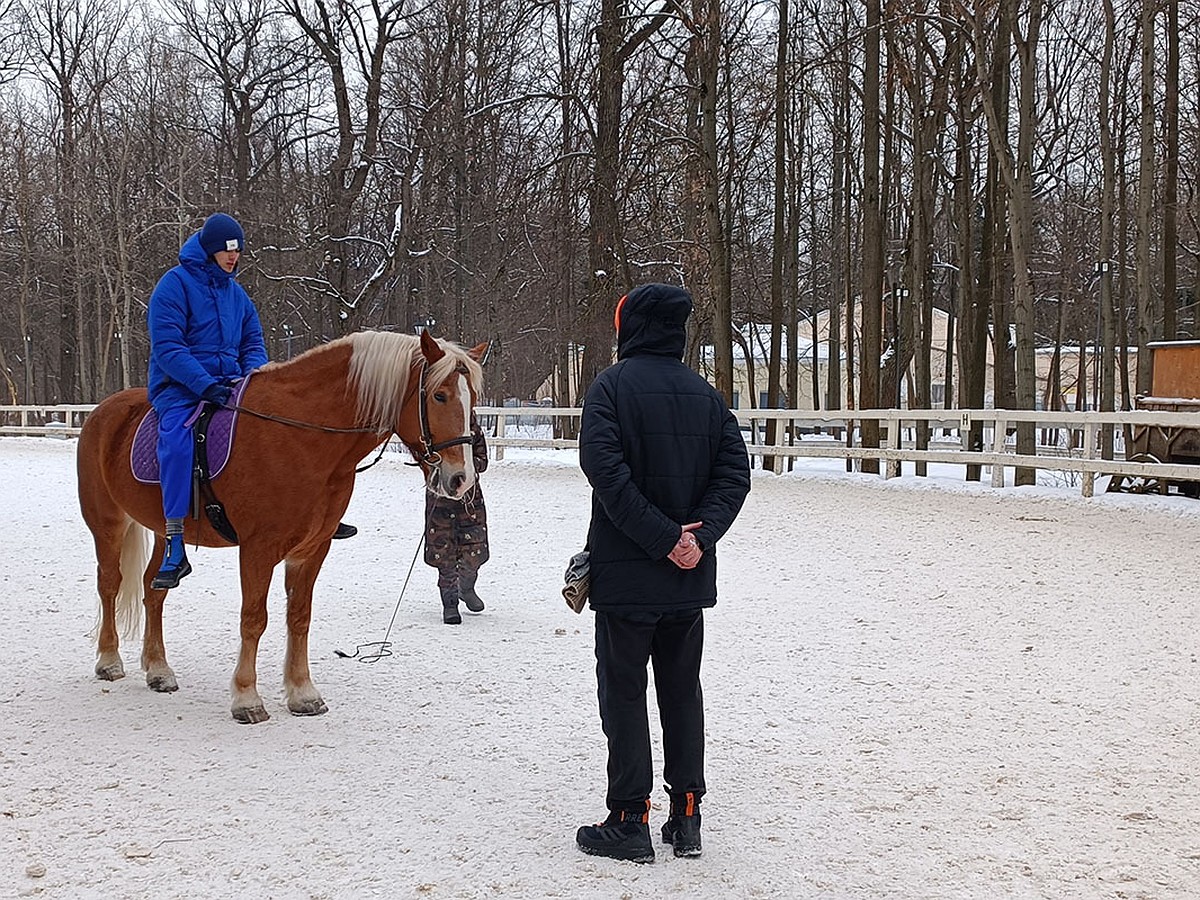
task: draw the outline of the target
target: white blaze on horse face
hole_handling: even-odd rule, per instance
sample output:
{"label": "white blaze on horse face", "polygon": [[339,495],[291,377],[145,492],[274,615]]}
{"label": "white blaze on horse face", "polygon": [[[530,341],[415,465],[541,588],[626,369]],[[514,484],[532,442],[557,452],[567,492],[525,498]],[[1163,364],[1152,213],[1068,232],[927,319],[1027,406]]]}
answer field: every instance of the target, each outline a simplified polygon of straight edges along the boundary
{"label": "white blaze on horse face", "polygon": [[[469,382],[465,375],[459,375],[459,395],[463,409],[463,437],[472,438],[471,425],[471,394]],[[466,480],[463,489],[464,493],[473,486],[477,477],[474,466],[473,442],[469,442],[463,445],[464,465]]]}
{"label": "white blaze on horse face", "polygon": [[460,375],[458,389],[462,411],[463,432],[458,436],[467,439],[465,443],[456,445],[453,449],[461,451],[463,462],[461,468],[452,467],[444,451],[436,468],[430,473],[429,484],[434,493],[440,496],[451,498],[460,498],[473,486],[477,477],[474,466],[470,424],[471,408],[471,395],[468,381],[465,375]]}

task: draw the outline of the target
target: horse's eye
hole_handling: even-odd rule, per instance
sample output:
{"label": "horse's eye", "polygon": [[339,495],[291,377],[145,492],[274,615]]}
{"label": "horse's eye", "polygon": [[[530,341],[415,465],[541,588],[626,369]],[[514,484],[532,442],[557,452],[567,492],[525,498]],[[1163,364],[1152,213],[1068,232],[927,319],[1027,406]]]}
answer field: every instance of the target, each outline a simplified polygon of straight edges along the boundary
{"label": "horse's eye", "polygon": [[445,393],[440,391],[434,393],[433,396],[436,402],[443,403],[447,402],[447,397]]}

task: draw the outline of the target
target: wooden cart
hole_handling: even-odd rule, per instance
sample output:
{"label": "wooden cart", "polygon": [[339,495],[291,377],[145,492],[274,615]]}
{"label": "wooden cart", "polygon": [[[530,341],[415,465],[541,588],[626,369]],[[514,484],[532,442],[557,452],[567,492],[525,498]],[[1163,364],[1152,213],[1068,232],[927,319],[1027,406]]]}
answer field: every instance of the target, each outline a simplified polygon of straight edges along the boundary
{"label": "wooden cart", "polygon": [[[1133,462],[1148,462],[1194,464],[1200,467],[1200,341],[1163,341],[1149,344],[1152,366],[1152,387],[1150,396],[1137,396],[1134,408],[1142,410],[1197,413],[1197,428],[1174,426],[1134,425],[1128,439],[1126,459]],[[1143,493],[1167,493],[1173,488],[1192,497],[1200,496],[1200,468],[1195,481],[1180,481],[1128,476],[1113,476],[1107,490]]]}

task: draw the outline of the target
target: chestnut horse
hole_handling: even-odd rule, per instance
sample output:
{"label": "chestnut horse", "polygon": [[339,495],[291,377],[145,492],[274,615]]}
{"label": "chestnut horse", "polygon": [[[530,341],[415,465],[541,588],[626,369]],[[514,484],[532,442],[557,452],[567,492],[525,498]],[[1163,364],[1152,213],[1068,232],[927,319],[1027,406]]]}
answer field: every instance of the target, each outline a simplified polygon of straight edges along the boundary
{"label": "chestnut horse", "polygon": [[[483,344],[469,351],[423,333],[419,336],[363,331],[331,342],[289,361],[269,363],[254,373],[240,401],[235,441],[229,461],[212,485],[238,535],[241,591],[240,650],[232,681],[232,716],[239,722],[253,724],[269,718],[257,688],[256,655],[267,621],[267,595],[274,568],[284,560],[288,633],[283,679],[289,711],[297,715],[317,715],[328,709],[309,675],[308,642],[313,587],[336,528],[351,499],[358,462],[395,433],[420,463],[429,489],[445,496],[462,496],[474,483],[468,416],[481,390]],[[135,431],[149,407],[145,389],[132,389],[108,397],[86,418],[77,446],[78,489],[83,517],[94,538],[100,606],[96,675],[106,681],[125,676],[117,636],[136,632],[142,601],[146,611],[141,661],[150,688],[165,693],[178,688],[163,645],[162,614],[166,591],[150,588],[166,543],[160,487],[135,480],[130,463]],[[232,546],[204,519],[185,520],[185,543],[209,547]]]}

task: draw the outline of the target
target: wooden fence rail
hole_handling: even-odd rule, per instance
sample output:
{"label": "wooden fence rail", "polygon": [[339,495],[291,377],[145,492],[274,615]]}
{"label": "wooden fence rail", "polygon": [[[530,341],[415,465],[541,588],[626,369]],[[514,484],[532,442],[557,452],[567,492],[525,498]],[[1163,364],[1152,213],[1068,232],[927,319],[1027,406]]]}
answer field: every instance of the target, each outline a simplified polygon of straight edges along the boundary
{"label": "wooden fence rail", "polygon": [[[1111,475],[1155,481],[1200,481],[1200,466],[1174,462],[1139,462],[1124,460],[1122,449],[1125,427],[1148,426],[1171,429],[1200,427],[1200,413],[1151,411],[1067,412],[982,409],[976,410],[879,409],[854,411],[760,410],[734,411],[747,437],[747,450],[757,462],[781,473],[787,458],[828,458],[883,460],[882,477],[897,477],[904,462],[988,466],[993,487],[1006,486],[1006,469],[1021,467],[1079,475],[1083,496],[1093,496],[1096,476]],[[576,439],[546,435],[578,433],[579,407],[479,407],[476,411],[492,432],[489,442],[499,460],[506,448],[575,449]],[[0,406],[0,435],[45,435],[75,437],[92,405],[23,406]],[[1016,454],[1013,430],[1020,423],[1032,423],[1042,434],[1059,436],[1056,443],[1040,441],[1034,454]],[[864,421],[878,421],[885,436],[882,448],[867,448],[860,445],[859,429]],[[1106,425],[1114,428],[1117,446],[1116,459],[1101,459],[1100,436]],[[930,438],[926,449],[918,449],[911,435],[919,422],[928,425]],[[970,429],[976,422],[983,427],[983,449],[971,450],[968,445]],[[770,421],[777,421],[775,443],[767,443]]]}

